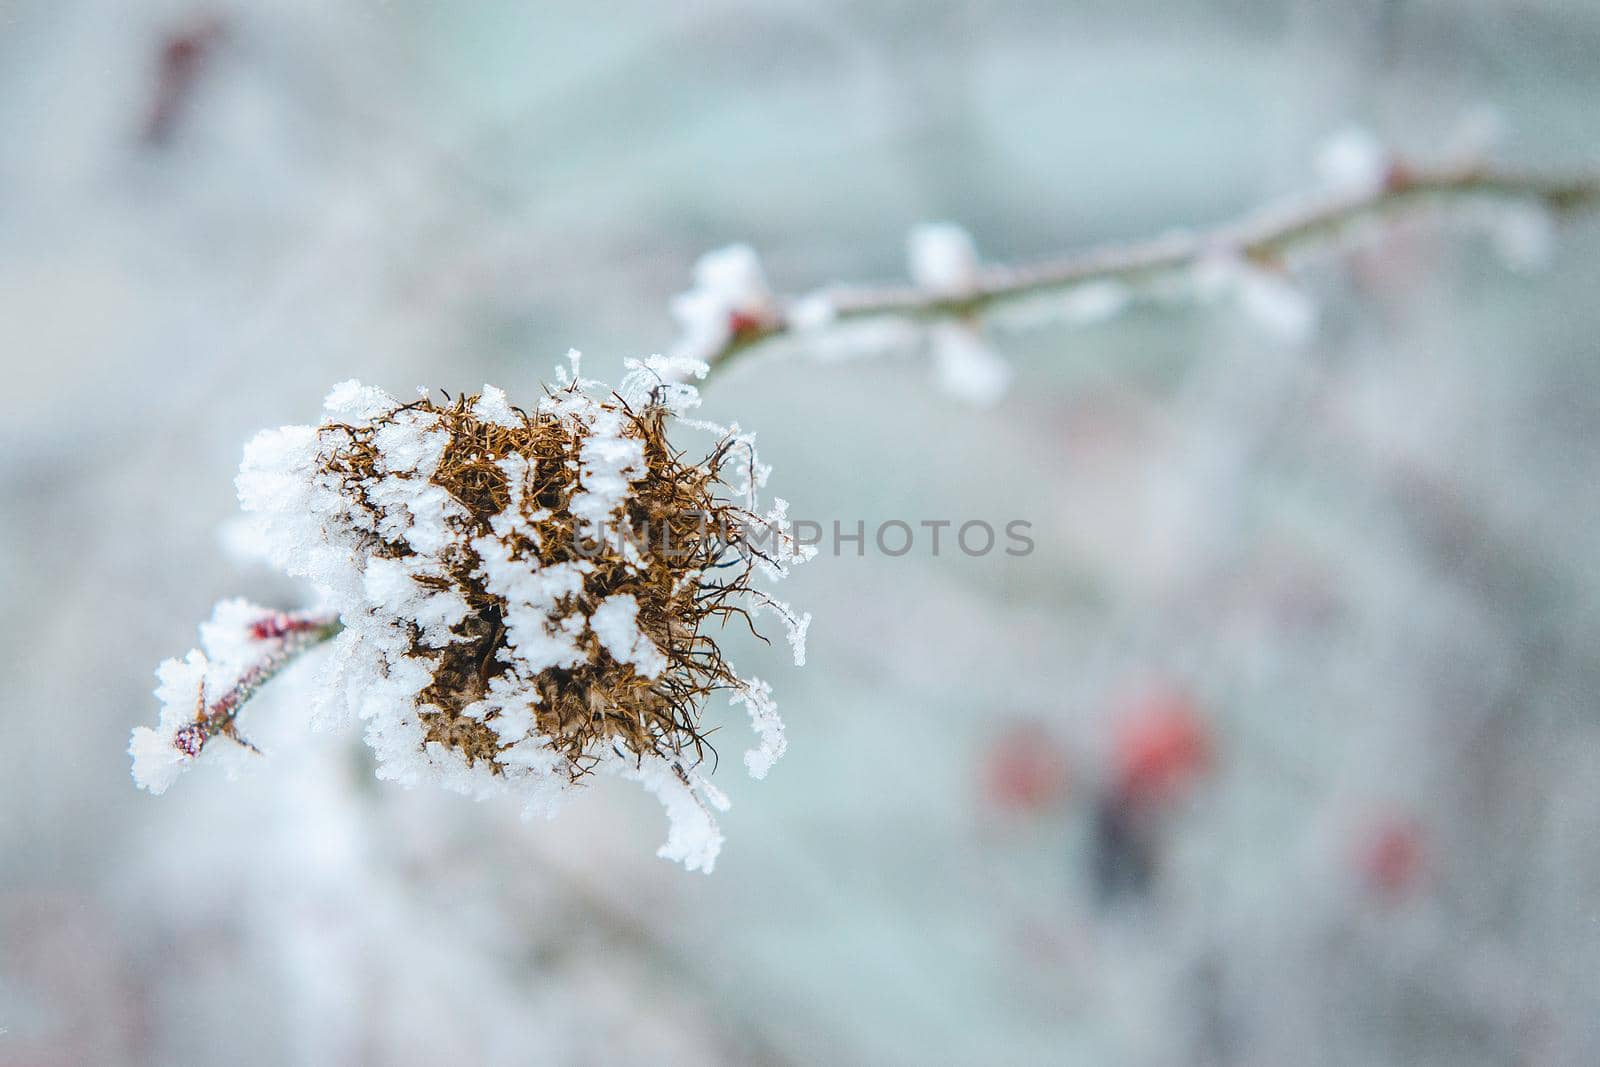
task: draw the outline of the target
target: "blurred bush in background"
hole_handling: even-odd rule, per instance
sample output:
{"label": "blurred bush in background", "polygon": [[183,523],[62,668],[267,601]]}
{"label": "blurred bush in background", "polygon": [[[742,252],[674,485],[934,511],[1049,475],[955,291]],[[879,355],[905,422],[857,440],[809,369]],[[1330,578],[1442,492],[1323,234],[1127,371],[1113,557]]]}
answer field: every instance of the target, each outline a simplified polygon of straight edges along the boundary
{"label": "blurred bush in background", "polygon": [[748,239],[781,289],[901,275],[905,231],[922,219],[958,219],[990,258],[1011,260],[1223,218],[1311,181],[1314,146],[1353,122],[1418,158],[1477,152],[1526,166],[1584,167],[1600,142],[1600,11],[1576,0],[804,4],[222,3],[0,2],[0,346],[10,397],[0,427],[0,649],[0,1063],[105,1062],[1593,1063],[1600,1060],[1596,521],[1600,521],[1600,243],[1591,224],[1562,229],[1545,273],[1512,271],[1481,239],[1410,227],[1309,277],[1321,324],[1309,344],[1287,347],[1218,306],[1140,307],[1104,325],[1032,330],[1002,340],[1018,380],[997,408],[977,412],[939,394],[917,355],[832,364],[754,356],[708,390],[707,414],[755,428],[795,514],[819,520],[1029,519],[1037,549],[1026,557],[830,555],[785,590],[816,615],[808,668],[752,646],[782,689],[791,754],[759,788],[730,777],[729,845],[710,879],[652,859],[660,813],[624,785],[594,790],[554,823],[521,824],[514,807],[378,786],[357,738],[303,734],[293,685],[267,695],[245,720],[272,757],[239,783],[203,769],[156,801],[128,781],[127,729],[153,716],[151,670],[226,591],[291,606],[297,588],[229,563],[224,528],[241,444],[257,427],[308,421],[335,380],[532,394],[571,345],[602,375],[671,342],[667,303],[702,250]]}

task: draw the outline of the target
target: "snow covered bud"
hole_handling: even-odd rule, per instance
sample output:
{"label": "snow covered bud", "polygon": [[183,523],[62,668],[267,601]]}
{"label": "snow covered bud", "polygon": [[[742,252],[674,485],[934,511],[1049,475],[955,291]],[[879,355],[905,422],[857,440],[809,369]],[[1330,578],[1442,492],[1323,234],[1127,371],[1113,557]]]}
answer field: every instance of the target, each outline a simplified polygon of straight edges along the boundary
{"label": "snow covered bud", "polygon": [[1357,197],[1375,195],[1384,185],[1393,161],[1385,146],[1371,131],[1359,126],[1346,126],[1327,136],[1315,149],[1314,167],[1323,187],[1333,194]]}
{"label": "snow covered bud", "polygon": [[722,839],[709,810],[727,802],[699,773],[711,751],[701,719],[706,697],[720,690],[747,707],[761,740],[746,762],[758,777],[782,751],[782,729],[764,682],[739,675],[716,643],[716,627],[769,611],[786,627],[799,664],[808,621],[755,587],[759,574],[774,579],[811,554],[790,536],[782,501],[760,514],[755,493],[766,477],[749,436],[732,427],[689,424],[717,435],[705,458],[693,462],[668,442],[667,429],[699,396],[680,380],[696,368],[658,357],[633,363],[618,393],[580,377],[575,352],[570,373],[528,409],[514,407],[498,388],[436,402],[425,396],[407,403],[353,381],[334,387],[321,426],[293,426],[260,434],[247,448],[237,486],[275,563],[312,581],[343,622],[324,675],[324,713],[362,718],[383,778],[440,784],[479,797],[514,791],[532,811],[550,813],[569,793],[602,772],[639,780],[662,799],[674,823],[662,855],[710,871]]}
{"label": "snow covered bud", "polygon": [[756,252],[748,245],[736,244],[704,254],[694,265],[694,287],[674,298],[671,310],[684,330],[674,354],[682,358],[707,360],[736,341],[758,336],[778,326],[783,318],[777,299],[771,291]]}
{"label": "snow covered bud", "polygon": [[[990,407],[1003,397],[1013,376],[1011,366],[992,348],[975,318],[962,318],[934,323],[925,333],[926,345],[932,357],[937,382],[947,394],[979,407]],[[908,272],[916,285],[937,295],[958,298],[975,293],[980,285],[979,261],[973,240],[965,229],[952,223],[921,223],[910,232],[907,242]]]}
{"label": "snow covered bud", "polygon": [[977,288],[979,281],[979,263],[974,242],[966,229],[952,223],[922,223],[911,230],[907,242],[908,271],[915,285],[943,295],[960,296],[969,294]]}
{"label": "snow covered bud", "polygon": [[1209,303],[1232,303],[1248,323],[1276,342],[1293,347],[1305,346],[1315,338],[1320,313],[1316,302],[1281,269],[1255,262],[1229,249],[1218,249],[1200,260],[1191,271],[1196,292],[1202,301]]}
{"label": "snow covered bud", "polygon": [[933,360],[936,382],[945,393],[978,408],[992,407],[1003,398],[1010,385],[1013,375],[1011,365],[997,353],[977,326],[966,320],[936,322],[926,330],[927,343]]}

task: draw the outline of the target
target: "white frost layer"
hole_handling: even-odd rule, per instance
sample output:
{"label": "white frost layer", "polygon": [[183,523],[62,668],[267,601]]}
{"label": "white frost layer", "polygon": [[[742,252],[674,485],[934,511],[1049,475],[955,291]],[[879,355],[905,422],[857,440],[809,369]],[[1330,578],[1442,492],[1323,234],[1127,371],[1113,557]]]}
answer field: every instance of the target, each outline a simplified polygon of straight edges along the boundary
{"label": "white frost layer", "polygon": [[638,603],[631,594],[617,594],[605,598],[596,608],[589,620],[590,627],[604,648],[619,662],[632,664],[641,676],[651,678],[658,677],[668,664],[666,657],[637,626]]}
{"label": "white frost layer", "polygon": [[724,811],[729,807],[726,798],[707,781],[699,776],[681,772],[674,764],[659,758],[646,758],[637,767],[625,760],[619,772],[625,777],[639,782],[662,802],[669,818],[669,837],[656,854],[662,858],[680,862],[689,870],[711,873],[724,839],[711,808]]}
{"label": "white frost layer", "polygon": [[[137,727],[132,731],[128,752],[132,759],[132,775],[136,784],[154,794],[162,793],[197,760],[179,741],[179,732],[196,723],[216,701],[238,684],[242,676],[278,648],[278,639],[255,637],[252,628],[257,622],[275,615],[272,610],[239,598],[217,602],[210,619],[199,627],[200,647],[189,651],[184,658],[163,660],[156,671],[158,683],[154,693],[162,706],[156,727]],[[214,744],[205,749],[208,761],[227,749]]]}
{"label": "white frost layer", "polygon": [[1381,142],[1370,130],[1357,126],[1348,126],[1328,136],[1317,146],[1314,156],[1314,168],[1322,184],[1332,193],[1349,196],[1368,196],[1382,188],[1390,163],[1389,155]]}
{"label": "white frost layer", "polygon": [[[638,603],[630,594],[604,596],[588,614],[574,607],[594,566],[585,560],[550,565],[514,545],[534,540],[531,519],[523,510],[531,464],[522,456],[497,457],[508,478],[510,503],[490,521],[491,532],[465,543],[466,509],[430,480],[449,441],[438,417],[352,380],[336,386],[327,398],[325,427],[370,428],[378,472],[362,484],[365,505],[341,478],[325,471],[327,457],[348,439],[346,431],[295,425],[259,434],[247,447],[237,482],[240,499],[269,558],[292,575],[308,578],[345,625],[323,667],[321,722],[360,718],[383,777],[410,785],[432,783],[478,797],[513,791],[529,813],[552,813],[575,789],[562,754],[536,729],[537,679],[547,670],[586,663],[596,645],[649,679],[668,669],[666,657],[638,627]],[[647,469],[641,441],[628,435],[627,416],[601,383],[584,380],[576,351],[557,378],[565,387],[541,399],[537,411],[569,429],[578,488],[568,507],[583,533],[636,553],[613,523]],[[463,639],[456,631],[470,611],[451,566],[467,548],[481,561],[474,578],[503,602],[504,670],[463,714],[487,723],[503,746],[496,758],[501,774],[425,737],[420,697],[440,664],[433,652]],[[723,840],[712,813],[727,802],[689,763],[624,756],[609,747],[594,752],[597,772],[638,780],[661,799],[673,824],[661,855],[709,872]],[[700,401],[688,379],[704,375],[705,363],[681,352],[631,363],[621,396],[634,410],[651,403],[680,418]],[[765,312],[772,299],[750,250],[730,249],[701,261],[696,290],[720,312]],[[734,441],[724,471],[754,516],[767,469],[756,459],[753,438],[733,427],[684,420],[686,426],[712,430]],[[746,764],[758,778],[783,751],[782,727],[765,685],[752,679],[740,684],[761,744]],[[770,539],[759,567],[774,580],[816,551],[795,543],[781,501],[760,519]],[[154,787],[164,787],[175,771],[161,745],[142,735],[134,737],[137,768]],[[523,422],[502,391],[487,386],[472,410],[479,419],[510,427]],[[758,592],[757,604],[780,615],[801,663],[809,618]],[[192,672],[172,677],[169,705],[187,688],[192,712]],[[380,542],[404,542],[413,554],[395,557]]]}
{"label": "white frost layer", "polygon": [[132,759],[132,775],[136,784],[154,794],[161,794],[194,762],[192,758],[178,748],[176,738],[178,731],[196,720],[197,699],[208,665],[204,653],[192,649],[183,660],[167,659],[157,669],[158,684],[155,693],[162,706],[156,728],[137,727],[133,730],[128,751]]}
{"label": "white frost layer", "polygon": [[730,704],[744,704],[749,714],[753,728],[759,737],[759,745],[745,753],[744,761],[751,776],[758,779],[764,778],[772,766],[786,752],[787,744],[784,726],[771,695],[771,685],[753,677],[740,689],[734,691],[730,698]]}
{"label": "white frost layer", "polygon": [[944,295],[959,296],[975,291],[979,281],[979,262],[975,245],[969,233],[958,225],[946,222],[923,223],[912,229],[907,240],[908,272],[915,285]]}
{"label": "white frost layer", "polygon": [[996,353],[974,326],[962,321],[939,322],[928,329],[937,382],[947,394],[978,407],[988,407],[997,403],[1005,395],[1013,375],[1010,365]]}
{"label": "white frost layer", "polygon": [[1305,345],[1315,336],[1320,311],[1310,296],[1285,275],[1256,266],[1231,253],[1219,252],[1200,261],[1192,271],[1194,285],[1200,298],[1210,302],[1231,301],[1248,321],[1279,342],[1294,346]]}

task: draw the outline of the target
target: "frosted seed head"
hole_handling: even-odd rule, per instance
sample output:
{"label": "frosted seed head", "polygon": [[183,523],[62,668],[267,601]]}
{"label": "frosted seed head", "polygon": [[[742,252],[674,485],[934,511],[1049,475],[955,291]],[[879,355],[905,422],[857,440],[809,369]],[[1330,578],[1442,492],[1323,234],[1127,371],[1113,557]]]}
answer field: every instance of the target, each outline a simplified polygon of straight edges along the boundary
{"label": "frosted seed head", "polygon": [[[280,563],[312,579],[344,623],[327,681],[346,688],[343,702],[364,719],[383,776],[409,783],[431,781],[475,795],[514,790],[532,811],[547,811],[599,771],[637,779],[661,797],[675,823],[665,855],[709,871],[722,838],[709,811],[727,803],[696,770],[713,754],[700,719],[709,693],[750,691],[716,644],[721,624],[776,612],[799,652],[807,621],[753,586],[758,574],[776,578],[809,554],[793,545],[782,507],[760,514],[755,493],[766,476],[747,433],[709,425],[719,440],[696,462],[667,442],[667,427],[699,400],[689,380],[705,372],[702,361],[681,354],[633,362],[618,394],[581,377],[576,356],[560,386],[525,408],[498,392],[404,403],[353,382],[336,387],[321,427],[283,429],[252,442],[239,481],[242,499]],[[704,265],[697,279],[730,299],[756,299],[765,289],[757,266],[741,252]],[[782,750],[780,724],[765,697],[757,717],[762,771]]]}

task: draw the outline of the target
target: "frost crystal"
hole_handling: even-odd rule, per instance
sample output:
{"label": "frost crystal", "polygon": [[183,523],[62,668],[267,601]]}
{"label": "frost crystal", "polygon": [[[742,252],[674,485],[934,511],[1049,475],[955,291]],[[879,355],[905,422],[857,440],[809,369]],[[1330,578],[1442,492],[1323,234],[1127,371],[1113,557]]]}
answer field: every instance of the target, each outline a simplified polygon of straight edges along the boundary
{"label": "frost crystal", "polygon": [[[926,345],[932,356],[937,383],[946,393],[980,407],[992,406],[1002,398],[1012,379],[1011,366],[997,354],[972,320],[960,319],[935,324],[926,331]],[[908,271],[915,285],[940,296],[961,297],[976,292],[980,284],[980,263],[973,240],[965,229],[950,222],[921,223],[910,232],[907,242]]]}
{"label": "frost crystal", "polygon": [[1010,365],[994,351],[976,327],[964,321],[939,322],[930,328],[928,334],[937,380],[941,388],[950,395],[978,407],[992,406],[1003,397],[1010,383],[1013,373]]}
{"label": "frost crystal", "polygon": [[764,778],[770,768],[785,752],[787,743],[782,722],[778,716],[769,684],[752,678],[742,689],[736,690],[731,698],[732,703],[743,703],[749,712],[753,728],[762,740],[759,746],[745,753],[745,762],[749,773],[756,778]]}
{"label": "frost crystal", "polygon": [[655,678],[667,668],[667,659],[649,638],[639,630],[637,623],[639,607],[632,594],[617,594],[603,599],[590,617],[589,625],[604,649],[619,662],[633,665],[637,674],[645,678]]}
{"label": "frost crystal", "polygon": [[971,292],[978,286],[979,262],[973,240],[965,229],[952,223],[923,223],[912,230],[907,241],[908,270],[911,278],[918,286],[946,295],[960,296]]}
{"label": "frost crystal", "polygon": [[786,318],[792,328],[800,332],[814,332],[823,330],[835,323],[837,316],[837,309],[833,300],[826,292],[817,292],[796,299],[789,306]]}
{"label": "frost crystal", "polygon": [[1384,146],[1373,133],[1359,126],[1348,126],[1330,135],[1317,146],[1314,157],[1314,168],[1323,185],[1333,193],[1352,196],[1369,196],[1381,189],[1390,165],[1390,157]]}
{"label": "frost crystal", "polygon": [[[748,433],[681,417],[700,400],[686,379],[705,374],[705,364],[684,354],[633,362],[617,394],[581,377],[575,352],[570,370],[530,411],[515,407],[498,388],[436,404],[425,396],[408,404],[352,380],[332,389],[322,424],[263,432],[248,445],[238,479],[239,496],[272,563],[313,582],[330,611],[287,616],[238,601],[224,602],[202,630],[202,649],[161,665],[159,726],[135,730],[129,749],[139,785],[160,793],[217,733],[239,741],[233,716],[245,699],[307,642],[334,639],[322,676],[324,722],[359,716],[383,776],[411,784],[429,781],[479,797],[514,791],[530,811],[548,813],[599,772],[637,780],[662,800],[673,823],[662,855],[709,872],[723,840],[712,813],[728,803],[700,772],[711,750],[700,722],[706,696],[721,689],[748,705],[759,742],[746,764],[760,778],[784,749],[782,728],[765,683],[737,674],[715,643],[712,624],[776,613],[802,663],[808,619],[753,586],[758,572],[776,580],[813,552],[795,544],[781,501],[763,515],[756,494],[767,476]],[[738,305],[765,291],[753,258],[734,251],[701,266],[701,285]],[[667,442],[666,427],[675,420],[719,437],[706,459],[692,464]]]}
{"label": "frost crystal", "polygon": [[1304,345],[1315,336],[1319,315],[1318,306],[1305,292],[1281,273],[1261,267],[1232,252],[1220,251],[1202,259],[1193,270],[1193,280],[1200,299],[1211,302],[1232,301],[1250,322],[1279,342],[1291,345]]}

